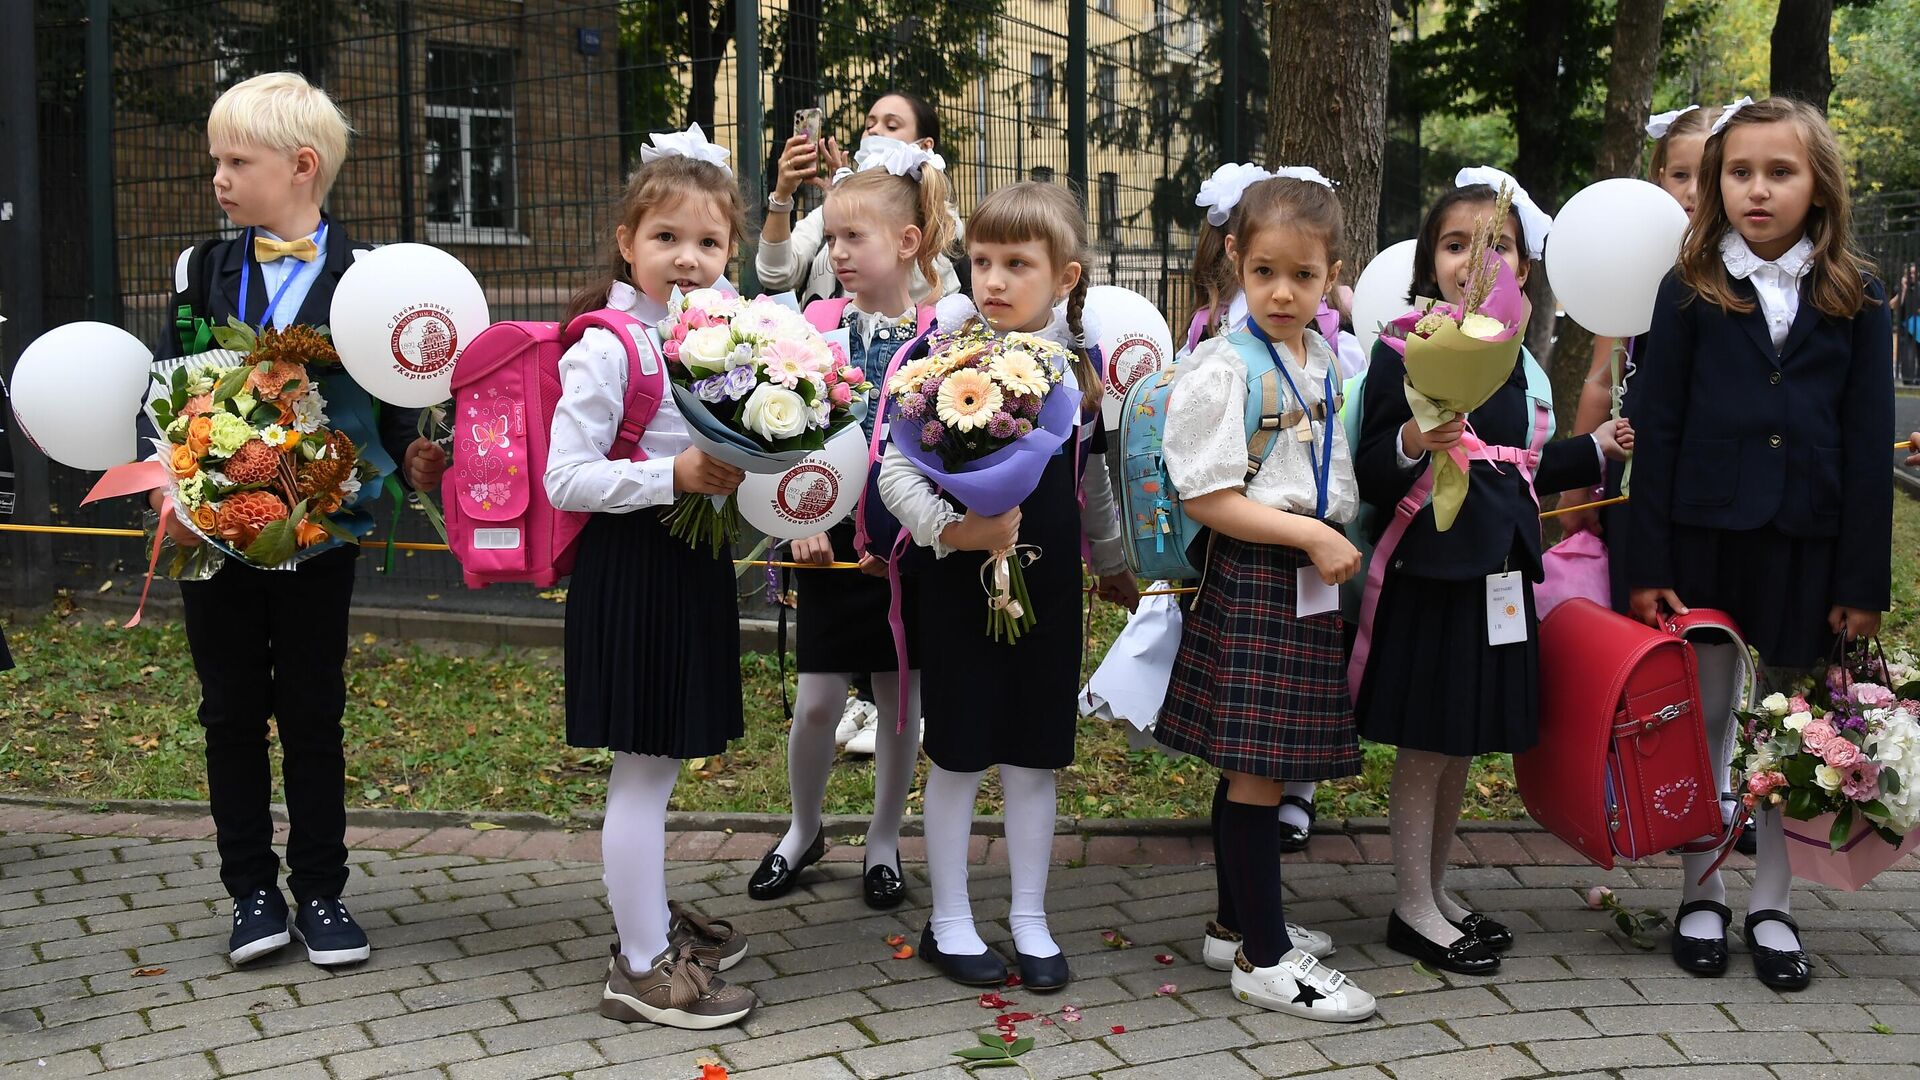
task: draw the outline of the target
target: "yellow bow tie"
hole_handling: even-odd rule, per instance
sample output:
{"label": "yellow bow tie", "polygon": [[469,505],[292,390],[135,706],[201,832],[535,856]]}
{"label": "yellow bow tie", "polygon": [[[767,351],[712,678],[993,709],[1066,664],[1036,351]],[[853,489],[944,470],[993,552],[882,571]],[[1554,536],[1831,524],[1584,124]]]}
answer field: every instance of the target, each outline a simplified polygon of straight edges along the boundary
{"label": "yellow bow tie", "polygon": [[264,264],[289,256],[304,262],[312,262],[319,256],[318,248],[310,237],[292,241],[281,241],[262,236],[256,236],[254,242],[254,251],[257,262]]}

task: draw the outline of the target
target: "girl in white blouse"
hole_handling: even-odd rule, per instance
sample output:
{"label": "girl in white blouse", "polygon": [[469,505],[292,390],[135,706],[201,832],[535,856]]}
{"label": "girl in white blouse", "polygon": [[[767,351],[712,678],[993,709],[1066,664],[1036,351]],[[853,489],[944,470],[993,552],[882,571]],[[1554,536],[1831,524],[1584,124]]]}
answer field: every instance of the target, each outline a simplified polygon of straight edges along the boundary
{"label": "girl in white blouse", "polygon": [[[744,955],[746,940],[724,925],[668,903],[665,877],[665,815],[681,759],[719,754],[744,731],[738,672],[739,640],[731,558],[671,538],[661,515],[681,493],[729,494],[743,474],[694,448],[671,395],[663,398],[631,461],[607,459],[622,422],[628,367],[626,348],[609,331],[595,326],[565,352],[558,367],[563,391],[553,417],[544,487],[554,508],[593,514],[580,535],[565,613],[566,734],[569,745],[613,750],[603,841],[605,877],[617,935],[599,1012],[610,1018],[704,1030],[741,1020],[756,1004],[751,992],[725,984],[716,972]],[[743,205],[725,157],[695,129],[656,140],[625,187],[604,271],[575,294],[565,321],[604,305],[651,325],[659,320],[673,291],[713,286],[743,233]]]}
{"label": "girl in white blouse", "polygon": [[[1311,1019],[1350,1022],[1373,1015],[1374,998],[1319,961],[1332,941],[1286,924],[1282,907],[1279,805],[1287,782],[1326,780],[1359,772],[1361,758],[1345,678],[1344,632],[1334,587],[1358,571],[1361,556],[1340,527],[1358,510],[1358,490],[1341,423],[1335,353],[1311,325],[1319,304],[1338,283],[1342,215],[1329,185],[1315,178],[1273,177],[1248,185],[1227,221],[1224,247],[1250,311],[1245,327],[1204,341],[1183,364],[1167,405],[1164,453],[1168,472],[1191,518],[1210,529],[1203,580],[1189,612],[1155,737],[1172,749],[1199,756],[1222,770],[1225,785],[1215,803],[1214,831],[1221,886],[1218,917],[1208,924],[1204,951],[1210,963],[1231,968],[1231,989],[1241,1001]],[[1246,424],[1251,394],[1262,417],[1278,419],[1265,438],[1251,438]]]}

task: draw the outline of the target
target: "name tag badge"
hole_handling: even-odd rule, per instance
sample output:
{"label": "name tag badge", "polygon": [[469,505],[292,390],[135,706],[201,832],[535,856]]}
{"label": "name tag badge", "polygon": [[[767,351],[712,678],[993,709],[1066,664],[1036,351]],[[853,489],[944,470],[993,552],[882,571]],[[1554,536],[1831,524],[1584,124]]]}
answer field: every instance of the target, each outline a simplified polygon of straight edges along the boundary
{"label": "name tag badge", "polygon": [[1524,592],[1525,582],[1520,571],[1488,575],[1486,579],[1486,612],[1489,646],[1523,643],[1528,639],[1528,631]]}
{"label": "name tag badge", "polygon": [[1296,617],[1304,618],[1337,610],[1339,605],[1339,586],[1327,584],[1322,580],[1318,568],[1310,563],[1297,569]]}

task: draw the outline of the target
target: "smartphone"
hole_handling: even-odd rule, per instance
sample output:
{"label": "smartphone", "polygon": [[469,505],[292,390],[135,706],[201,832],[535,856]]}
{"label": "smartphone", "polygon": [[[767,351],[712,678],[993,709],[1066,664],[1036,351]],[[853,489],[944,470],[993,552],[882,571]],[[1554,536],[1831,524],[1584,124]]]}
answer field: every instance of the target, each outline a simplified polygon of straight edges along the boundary
{"label": "smartphone", "polygon": [[822,135],[824,120],[824,110],[818,107],[810,107],[796,110],[794,120],[793,135],[806,135],[810,143],[817,143]]}

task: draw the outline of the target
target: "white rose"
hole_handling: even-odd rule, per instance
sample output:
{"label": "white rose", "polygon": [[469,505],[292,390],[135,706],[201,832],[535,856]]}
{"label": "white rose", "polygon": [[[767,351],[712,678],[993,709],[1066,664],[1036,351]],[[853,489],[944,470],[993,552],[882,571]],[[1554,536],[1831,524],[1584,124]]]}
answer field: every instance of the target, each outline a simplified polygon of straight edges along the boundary
{"label": "white rose", "polygon": [[1842,773],[1837,769],[1831,766],[1823,764],[1816,768],[1815,777],[1817,784],[1824,790],[1830,793],[1839,791],[1843,784],[1844,778]]}
{"label": "white rose", "polygon": [[769,440],[778,440],[798,436],[806,430],[809,418],[809,410],[804,400],[797,393],[770,383],[763,383],[750,394],[744,405],[744,421],[750,430]]}
{"label": "white rose", "polygon": [[1784,694],[1776,692],[1765,698],[1761,703],[1761,709],[1775,716],[1785,716],[1789,711],[1789,703]]}
{"label": "white rose", "polygon": [[702,374],[716,374],[726,370],[728,357],[733,349],[731,330],[723,326],[710,326],[691,331],[680,345],[680,362],[690,370]]}
{"label": "white rose", "polygon": [[726,308],[729,304],[731,299],[715,288],[700,288],[684,294],[683,301],[685,307],[707,310]]}
{"label": "white rose", "polygon": [[1783,722],[1785,728],[1790,731],[1802,731],[1813,717],[1807,712],[1799,712],[1787,716]]}

